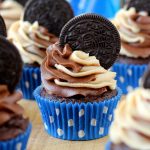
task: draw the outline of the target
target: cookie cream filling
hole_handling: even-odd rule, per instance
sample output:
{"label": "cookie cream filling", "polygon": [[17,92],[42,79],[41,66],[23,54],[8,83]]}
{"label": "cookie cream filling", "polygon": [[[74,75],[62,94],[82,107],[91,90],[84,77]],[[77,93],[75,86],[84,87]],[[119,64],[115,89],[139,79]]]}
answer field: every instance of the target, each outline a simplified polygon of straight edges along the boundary
{"label": "cookie cream filling", "polygon": [[49,33],[48,30],[43,27],[39,26],[38,22],[35,22],[32,24],[26,21],[18,21],[13,24],[9,30],[8,36],[9,40],[13,42],[17,47],[20,52],[23,59],[24,63],[31,64],[35,62],[36,62],[40,65],[46,55],[46,50],[49,45],[54,43],[58,40],[56,36],[52,34]]}
{"label": "cookie cream filling", "polygon": [[117,109],[115,113],[115,119],[110,129],[110,137],[111,141],[115,144],[119,144],[123,143],[133,149],[139,149],[146,150],[150,149],[150,90],[146,90],[142,88],[140,88],[136,90],[128,95],[126,100],[122,101]]}
{"label": "cookie cream filling", "polygon": [[131,8],[128,10],[124,9],[121,9],[117,14],[114,20],[115,24],[119,31],[121,38],[122,42],[122,46],[120,54],[123,55],[130,57],[138,58],[139,57],[146,58],[150,56],[150,38],[149,34],[150,30],[149,24],[150,26],[150,18],[146,12],[142,12],[136,13],[136,12],[135,8]]}
{"label": "cookie cream filling", "polygon": [[7,29],[15,22],[20,19],[21,16],[23,12],[23,7],[17,2],[13,0],[6,0],[0,3],[0,13],[3,18],[4,18],[6,25]]}

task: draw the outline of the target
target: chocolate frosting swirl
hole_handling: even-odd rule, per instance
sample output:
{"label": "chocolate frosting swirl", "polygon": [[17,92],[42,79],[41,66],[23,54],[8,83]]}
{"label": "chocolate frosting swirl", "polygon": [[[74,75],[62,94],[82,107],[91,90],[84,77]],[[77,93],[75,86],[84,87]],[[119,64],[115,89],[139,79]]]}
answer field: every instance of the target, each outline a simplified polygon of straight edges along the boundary
{"label": "chocolate frosting swirl", "polygon": [[134,8],[130,8],[129,10],[123,9],[120,10],[116,16],[115,21],[115,23],[118,29],[121,36],[122,44],[122,48],[120,54],[123,55],[130,57],[133,57],[138,58],[136,57],[148,58],[150,55],[150,16],[145,12],[139,12],[138,14]]}
{"label": "chocolate frosting swirl", "polygon": [[82,96],[92,95],[96,96],[101,94],[107,91],[107,86],[111,89],[115,89],[116,83],[114,79],[115,75],[115,73],[110,72],[101,67],[98,60],[97,60],[95,56],[90,56],[87,54],[81,51],[72,51],[71,47],[70,47],[67,43],[63,49],[57,44],[55,44],[50,46],[47,50],[47,55],[43,62],[41,66],[41,75],[43,84],[46,90],[49,94],[54,94],[58,96],[67,97],[69,97],[77,95],[84,95]]}
{"label": "chocolate frosting swirl", "polygon": [[[22,97],[22,96],[21,92],[17,91],[12,94],[9,92],[6,85],[0,85],[0,134],[0,140],[7,140],[12,138],[18,135],[26,129],[28,123],[28,119],[24,119],[23,116],[23,108],[18,104],[17,103]],[[7,129],[7,127],[10,122],[13,122],[14,119],[15,123],[15,125],[11,124],[10,128]],[[19,125],[17,124],[21,125],[17,127],[17,130],[15,126]],[[18,122],[16,122],[18,120],[23,120]],[[13,134],[12,132],[13,129]],[[21,122],[23,123],[20,123]]]}
{"label": "chocolate frosting swirl", "polygon": [[0,85],[0,126],[7,122],[8,121],[13,117],[16,115],[23,115],[23,108],[19,105],[17,104],[17,100],[18,101],[22,98],[22,94],[20,92],[16,92],[11,95],[8,90],[7,88],[8,87],[4,85]]}
{"label": "chocolate frosting swirl", "polygon": [[23,59],[24,63],[29,64],[39,63],[37,64],[41,65],[42,62],[46,55],[46,50],[48,46],[58,41],[58,38],[54,35],[50,33],[49,33],[47,29],[41,26],[39,26],[38,22],[31,24],[29,22],[19,21],[21,22],[17,21],[19,22],[15,22],[11,27],[8,34],[8,38],[15,44],[20,52]]}

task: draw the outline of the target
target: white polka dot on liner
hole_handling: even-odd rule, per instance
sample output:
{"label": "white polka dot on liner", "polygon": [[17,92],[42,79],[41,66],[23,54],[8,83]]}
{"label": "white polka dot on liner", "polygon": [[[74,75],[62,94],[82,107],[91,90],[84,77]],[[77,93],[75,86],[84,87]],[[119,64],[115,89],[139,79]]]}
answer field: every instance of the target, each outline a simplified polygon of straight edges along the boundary
{"label": "white polka dot on liner", "polygon": [[57,134],[60,136],[61,136],[65,133],[64,132],[62,129],[58,128],[57,130]]}
{"label": "white polka dot on liner", "polygon": [[45,129],[48,130],[48,127],[46,123],[44,123]]}
{"label": "white polka dot on liner", "polygon": [[22,148],[22,143],[21,142],[16,145],[16,150],[21,150]]}
{"label": "white polka dot on liner", "polygon": [[84,114],[84,110],[82,108],[79,112],[79,117],[82,117]]}
{"label": "white polka dot on liner", "polygon": [[85,132],[82,130],[81,129],[78,133],[78,136],[79,138],[83,138],[85,136]]}
{"label": "white polka dot on liner", "polygon": [[25,81],[25,85],[27,89],[31,86],[30,85],[28,81]]}
{"label": "white polka dot on liner", "polygon": [[75,124],[74,123],[73,119],[69,119],[68,122],[68,126],[71,127]]}
{"label": "white polka dot on liner", "polygon": [[96,126],[97,122],[97,120],[93,118],[91,121],[91,126]]}
{"label": "white polka dot on liner", "polygon": [[53,123],[54,121],[54,117],[53,116],[49,116],[50,120],[50,123]]}
{"label": "white polka dot on liner", "polygon": [[111,121],[112,121],[112,115],[113,114],[109,115],[108,120]]}
{"label": "white polka dot on liner", "polygon": [[104,106],[103,111],[104,114],[107,114],[108,111],[108,107]]}
{"label": "white polka dot on liner", "polygon": [[103,135],[104,133],[104,129],[105,128],[101,127],[100,126],[99,135]]}
{"label": "white polka dot on liner", "polygon": [[131,86],[127,86],[127,90],[128,92],[132,92],[133,91],[133,87]]}
{"label": "white polka dot on liner", "polygon": [[127,72],[129,76],[132,76],[132,70],[130,69],[128,69]]}
{"label": "white polka dot on liner", "polygon": [[120,76],[119,79],[121,83],[124,83],[125,82],[124,77]]}
{"label": "white polka dot on liner", "polygon": [[36,81],[37,79],[38,78],[36,73],[33,73],[33,77]]}
{"label": "white polka dot on liner", "polygon": [[55,110],[57,116],[59,116],[60,112],[60,111],[57,107]]}

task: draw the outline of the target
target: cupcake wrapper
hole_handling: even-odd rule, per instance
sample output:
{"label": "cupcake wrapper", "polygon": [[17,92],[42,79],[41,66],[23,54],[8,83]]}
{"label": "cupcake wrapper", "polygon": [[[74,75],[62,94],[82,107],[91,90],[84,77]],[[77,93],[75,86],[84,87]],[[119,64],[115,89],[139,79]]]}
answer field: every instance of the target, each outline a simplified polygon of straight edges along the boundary
{"label": "cupcake wrapper", "polygon": [[21,90],[23,93],[23,97],[26,99],[30,100],[34,100],[33,92],[36,88],[37,87],[41,84],[41,77],[40,68],[36,67],[37,68],[33,67],[24,67],[23,69],[22,78],[21,78],[19,86]]}
{"label": "cupcake wrapper", "polygon": [[112,142],[108,141],[105,146],[105,150],[111,150],[111,143]]}
{"label": "cupcake wrapper", "polygon": [[0,150],[26,150],[27,143],[31,132],[31,129],[32,127],[30,123],[24,134],[20,135],[17,137],[11,140],[6,141],[2,141],[2,143],[0,140]]}
{"label": "cupcake wrapper", "polygon": [[118,86],[119,87],[122,89],[124,95],[125,94],[126,94],[139,86],[141,81],[141,77],[142,77],[147,67],[147,65],[132,65],[115,63],[113,67],[112,66],[112,71],[116,72],[117,74],[116,78]]}
{"label": "cupcake wrapper", "polygon": [[115,107],[116,109],[117,104],[121,97],[122,92],[119,88],[117,96],[116,96],[111,99],[103,101],[105,102],[83,103],[70,103],[55,101],[52,100],[54,99],[47,99],[40,96],[42,86],[39,86],[34,92],[35,99],[36,99],[40,110],[45,128],[48,134],[52,135],[54,137],[59,138],[65,140],[90,140],[100,138],[106,136],[108,133],[109,126],[110,126],[113,119],[113,114]]}

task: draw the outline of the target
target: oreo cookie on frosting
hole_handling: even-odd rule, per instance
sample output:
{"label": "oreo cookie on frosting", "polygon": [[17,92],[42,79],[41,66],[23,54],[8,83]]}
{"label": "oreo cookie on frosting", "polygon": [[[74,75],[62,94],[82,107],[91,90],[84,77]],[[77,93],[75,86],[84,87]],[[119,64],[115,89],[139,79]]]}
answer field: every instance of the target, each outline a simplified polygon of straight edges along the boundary
{"label": "oreo cookie on frosting", "polygon": [[6,39],[4,37],[0,36],[0,85],[7,85],[10,93],[14,92],[15,89],[19,81],[22,70],[22,62],[21,57],[16,47]]}
{"label": "oreo cookie on frosting", "polygon": [[149,15],[150,13],[150,0],[130,0],[127,4],[127,9],[131,9],[129,8],[134,7],[135,8],[137,12],[144,11],[148,12]]}
{"label": "oreo cookie on frosting", "polygon": [[64,47],[67,43],[70,45],[73,50],[81,50],[85,52],[90,54],[92,56],[96,56],[96,57],[100,62],[101,66],[105,68],[106,69],[110,68],[116,60],[119,54],[120,50],[120,37],[118,31],[110,21],[103,17],[95,14],[84,14],[79,16],[78,16],[70,20],[63,28],[60,35],[60,46]]}
{"label": "oreo cookie on frosting", "polygon": [[35,23],[33,22],[38,21],[39,25],[43,26],[44,27],[49,30],[49,32],[56,35],[56,36],[60,36],[59,35],[62,28],[65,24],[67,22],[74,16],[73,11],[71,7],[67,1],[63,0],[29,0],[25,8],[24,17],[23,16],[24,21],[28,21],[31,23]]}

